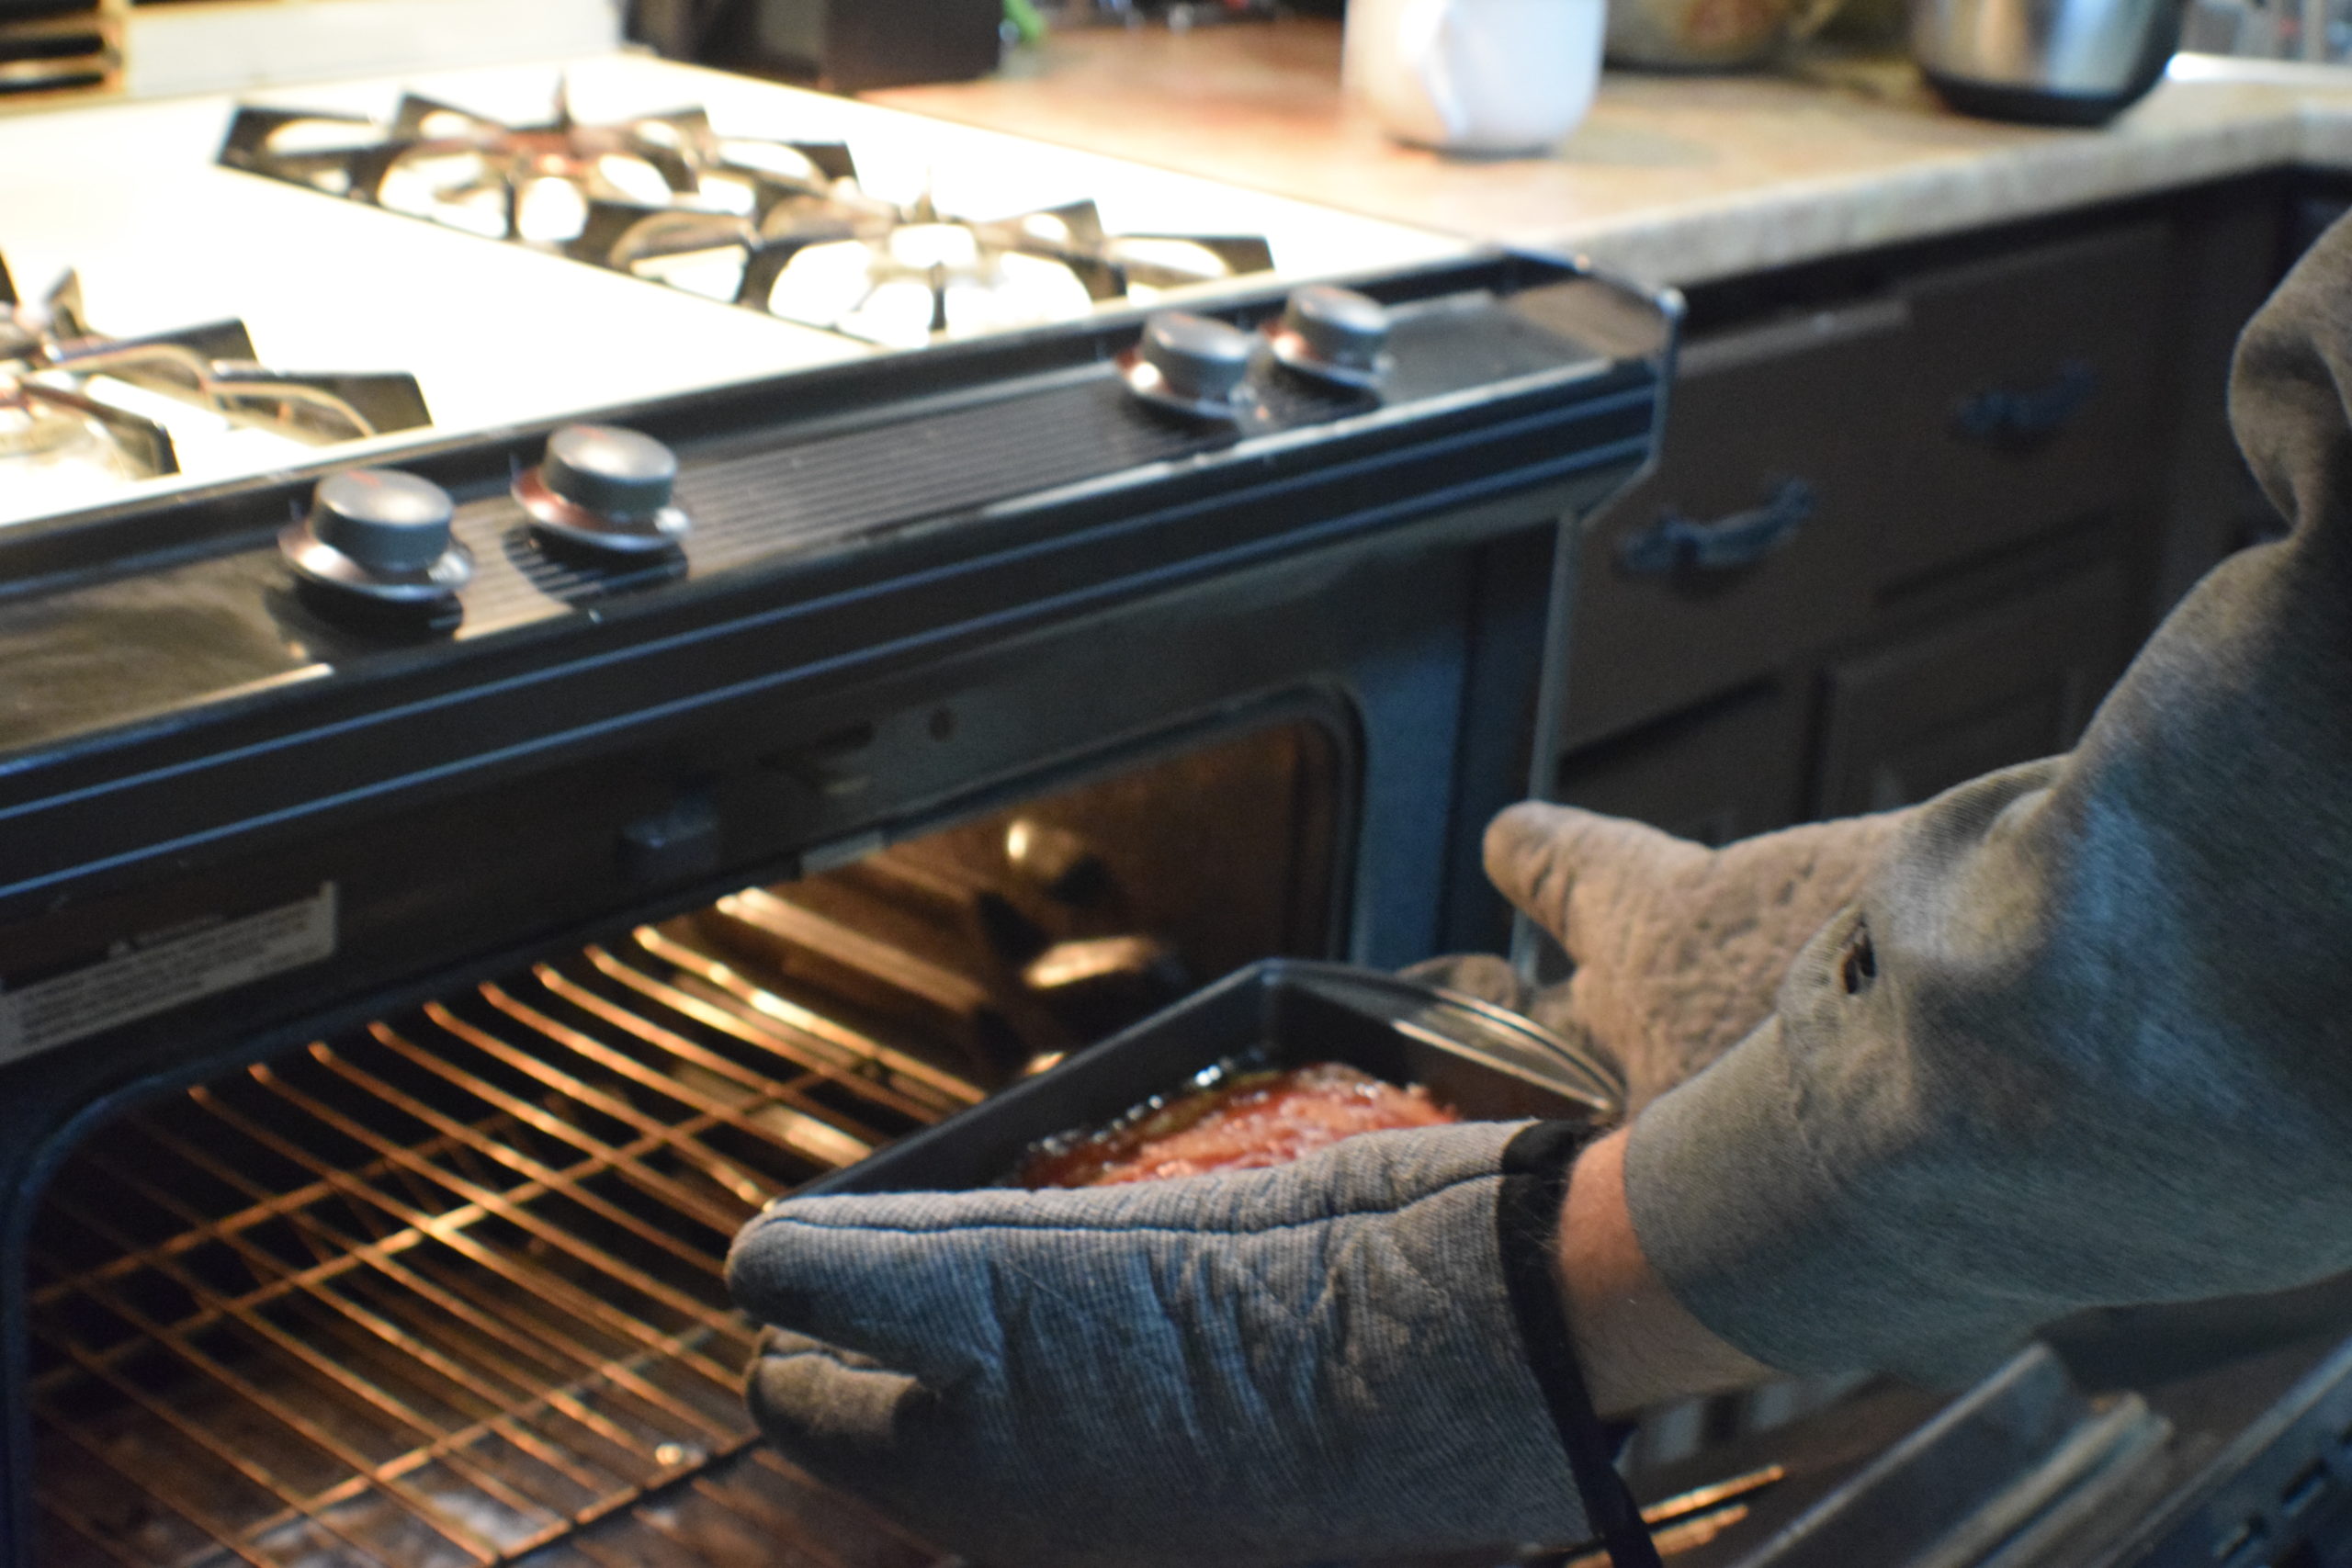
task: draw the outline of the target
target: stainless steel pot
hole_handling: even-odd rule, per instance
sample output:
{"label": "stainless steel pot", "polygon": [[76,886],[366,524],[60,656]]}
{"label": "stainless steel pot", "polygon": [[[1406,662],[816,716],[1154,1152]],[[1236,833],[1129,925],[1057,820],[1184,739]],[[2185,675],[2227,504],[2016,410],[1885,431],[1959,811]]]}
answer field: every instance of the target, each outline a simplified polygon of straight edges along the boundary
{"label": "stainless steel pot", "polygon": [[2095,125],[2108,120],[2155,85],[2177,46],[2185,0],[1910,0],[1911,49],[1930,84],[1955,109],[1994,118],[2058,124]]}

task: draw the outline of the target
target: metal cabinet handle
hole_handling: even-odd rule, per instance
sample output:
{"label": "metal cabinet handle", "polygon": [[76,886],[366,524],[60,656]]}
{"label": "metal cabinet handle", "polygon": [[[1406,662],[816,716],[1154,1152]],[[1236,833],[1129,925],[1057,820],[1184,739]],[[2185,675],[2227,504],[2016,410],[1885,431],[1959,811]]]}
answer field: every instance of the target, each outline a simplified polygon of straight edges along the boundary
{"label": "metal cabinet handle", "polygon": [[2033,448],[2048,442],[2076,416],[2097,390],[2098,376],[2093,365],[2076,359],[2064,364],[2051,381],[2030,389],[1994,388],[1962,398],[1955,412],[1954,427],[1960,436],[2006,449]]}
{"label": "metal cabinet handle", "polygon": [[1634,575],[1664,575],[1680,571],[1727,571],[1752,565],[1784,544],[1816,509],[1815,490],[1804,479],[1789,479],[1779,481],[1760,506],[1711,522],[1694,522],[1669,507],[1647,526],[1623,536],[1617,547],[1618,563],[1622,570]]}

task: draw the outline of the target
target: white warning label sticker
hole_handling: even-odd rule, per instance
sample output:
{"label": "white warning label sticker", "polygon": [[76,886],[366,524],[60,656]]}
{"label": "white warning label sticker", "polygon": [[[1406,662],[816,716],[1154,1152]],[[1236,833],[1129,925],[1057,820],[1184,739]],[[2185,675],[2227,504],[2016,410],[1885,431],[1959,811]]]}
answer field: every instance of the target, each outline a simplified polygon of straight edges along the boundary
{"label": "white warning label sticker", "polygon": [[243,917],[218,918],[120,942],[91,962],[12,990],[0,984],[0,1063],[39,1053],[332,955],[337,943],[336,887],[328,882],[313,896]]}

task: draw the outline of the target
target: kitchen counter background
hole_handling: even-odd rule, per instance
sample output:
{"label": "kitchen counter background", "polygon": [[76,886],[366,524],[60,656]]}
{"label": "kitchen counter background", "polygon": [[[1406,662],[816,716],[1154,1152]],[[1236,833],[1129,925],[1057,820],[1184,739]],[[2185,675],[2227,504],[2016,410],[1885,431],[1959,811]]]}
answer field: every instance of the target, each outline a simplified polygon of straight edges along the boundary
{"label": "kitchen counter background", "polygon": [[2295,164],[2352,169],[2352,72],[2184,56],[2154,93],[2104,130],[2049,130],[1971,119],[1942,109],[1904,60],[1810,53],[1779,74],[1712,75],[1608,73],[1591,117],[1549,157],[1483,161],[1445,157],[1392,143],[1339,89],[1339,24],[1305,19],[1190,30],[1075,29],[1013,53],[1002,73],[981,82],[876,91],[872,101],[1135,159],[1408,222],[1526,247],[1577,251],[1646,282],[1690,284]]}

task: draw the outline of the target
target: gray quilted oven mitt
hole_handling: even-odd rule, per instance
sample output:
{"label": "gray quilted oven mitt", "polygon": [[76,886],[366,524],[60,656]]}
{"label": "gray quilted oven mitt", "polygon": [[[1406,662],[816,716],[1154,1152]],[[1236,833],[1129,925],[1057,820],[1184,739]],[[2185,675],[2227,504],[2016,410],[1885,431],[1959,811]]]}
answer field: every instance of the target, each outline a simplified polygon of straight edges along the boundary
{"label": "gray quilted oven mitt", "polygon": [[808,1471],[865,1497],[934,1543],[1002,1568],[1125,1568],[1292,1563],[1610,1536],[1623,1563],[1655,1562],[1583,1394],[1553,1272],[1556,1217],[1582,1128],[1542,1123],[1476,1123],[1358,1135],[1285,1168],[1091,1189],[819,1197],[781,1201],[744,1229],[729,1262],[737,1301],[774,1326],[749,1374],[749,1402],[768,1438]]}
{"label": "gray quilted oven mitt", "polygon": [[1634,821],[1566,807],[1527,803],[1504,811],[1488,829],[1485,848],[1487,873],[1500,891],[1558,940],[1577,968],[1568,981],[1531,992],[1501,959],[1477,954],[1435,959],[1407,973],[1522,1012],[1614,1063],[1627,1082],[1627,1116],[1713,1062],[1772,1013],[1780,986],[1798,952],[1856,892],[1909,812],[1891,812],[1791,828],[1711,849]]}

